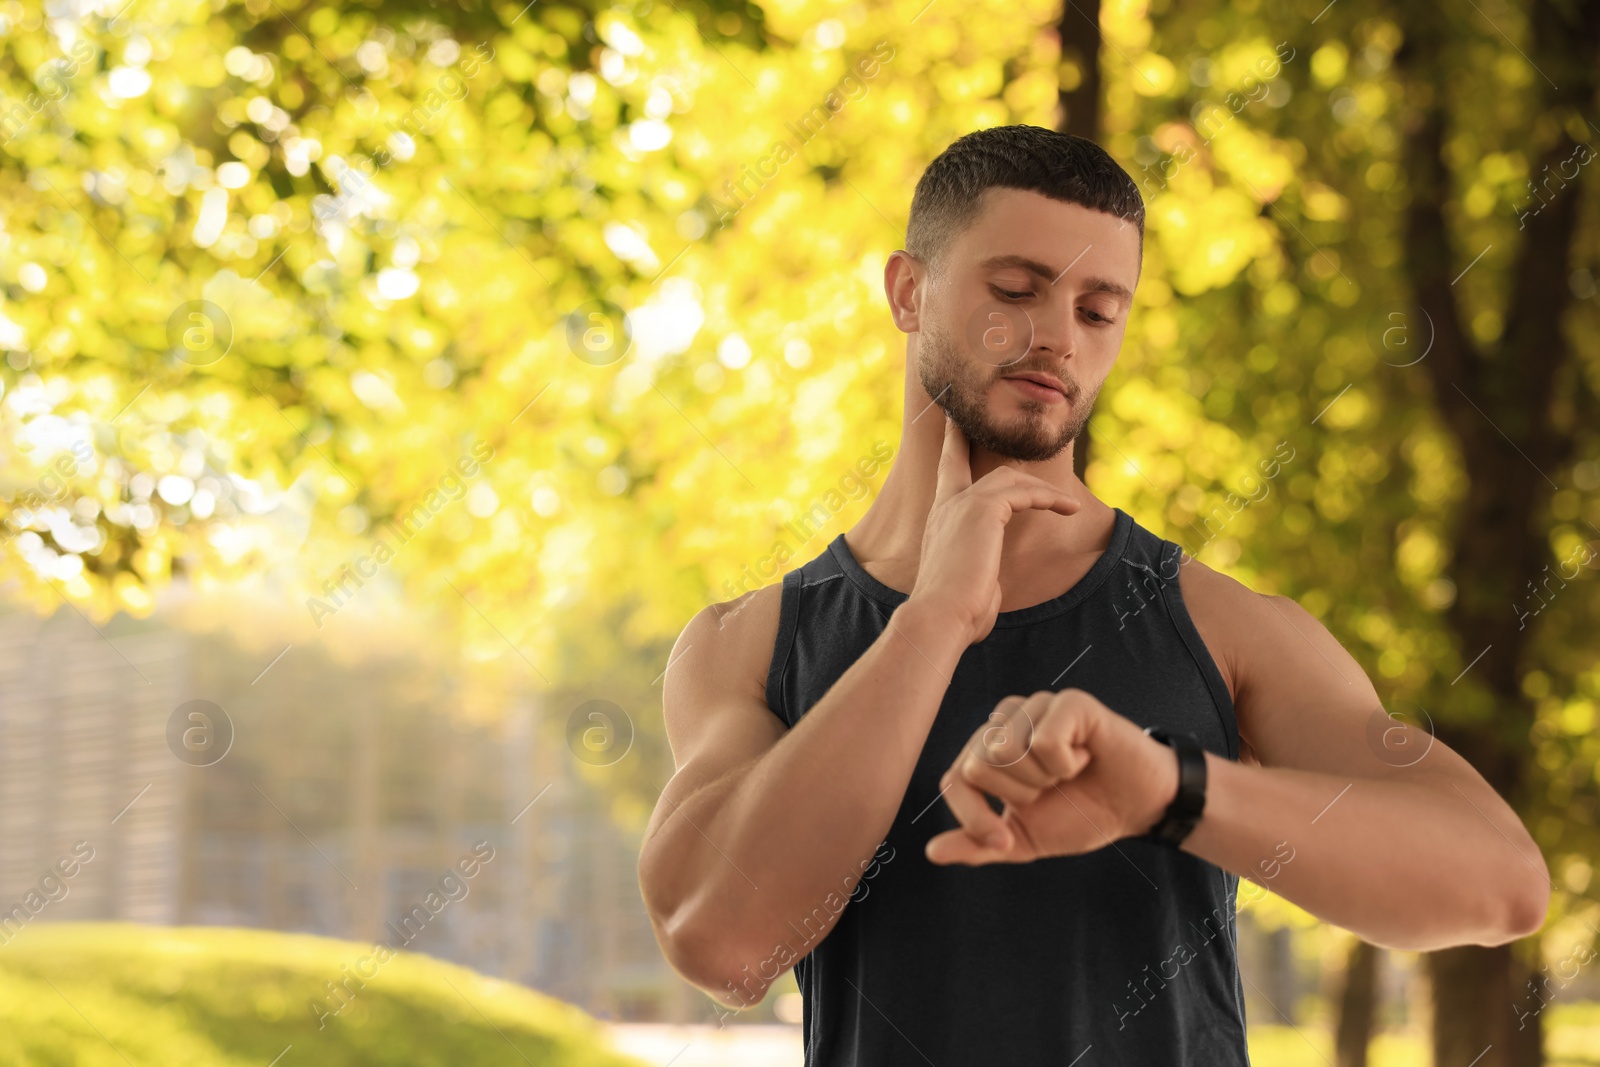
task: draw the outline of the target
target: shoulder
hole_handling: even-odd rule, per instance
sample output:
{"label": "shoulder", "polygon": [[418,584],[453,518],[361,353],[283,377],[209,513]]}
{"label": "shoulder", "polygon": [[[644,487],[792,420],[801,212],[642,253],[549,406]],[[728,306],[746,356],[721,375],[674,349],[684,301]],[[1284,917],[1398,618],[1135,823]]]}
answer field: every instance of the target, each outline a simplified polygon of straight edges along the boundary
{"label": "shoulder", "polygon": [[1248,680],[1244,674],[1297,645],[1293,659],[1311,656],[1349,655],[1321,622],[1291,597],[1258,592],[1190,557],[1180,566],[1180,587],[1187,609],[1209,647],[1215,643],[1231,662],[1230,688],[1238,695],[1236,683]]}
{"label": "shoulder", "polygon": [[704,662],[713,657],[727,657],[729,664],[760,658],[764,669],[772,651],[779,627],[783,581],[780,580],[727,601],[713,602],[698,612],[683,629],[673,649],[671,663],[683,660],[698,649],[701,654],[694,657],[695,661]]}
{"label": "shoulder", "polygon": [[[1249,605],[1262,612],[1271,612],[1274,606],[1292,605],[1303,611],[1292,597],[1276,594],[1261,593],[1242,582],[1207,565],[1194,557],[1184,555],[1182,560],[1180,572],[1183,582],[1183,592],[1189,593],[1192,586],[1198,596],[1210,603],[1237,610]],[[1306,613],[1307,618],[1313,617]]]}
{"label": "shoulder", "polygon": [[1234,699],[1241,736],[1259,735],[1269,720],[1290,716],[1293,708],[1321,698],[1314,694],[1339,693],[1340,702],[1364,703],[1378,699],[1366,672],[1321,621],[1291,597],[1261,593],[1189,557],[1180,567],[1180,590],[1198,632],[1213,655]]}
{"label": "shoulder", "polygon": [[1179,584],[1184,605],[1203,642],[1211,653],[1232,697],[1238,699],[1241,649],[1252,626],[1249,619],[1259,606],[1260,595],[1236,580],[1211,568],[1193,557],[1183,556],[1179,568]]}
{"label": "shoulder", "polygon": [[[698,612],[682,630],[669,656],[663,682],[663,711],[670,745],[681,759],[694,745],[694,736],[711,709],[766,706],[766,682],[779,627],[782,590],[782,580],[730,600],[712,603]],[[771,723],[782,727],[775,715],[764,715]]]}

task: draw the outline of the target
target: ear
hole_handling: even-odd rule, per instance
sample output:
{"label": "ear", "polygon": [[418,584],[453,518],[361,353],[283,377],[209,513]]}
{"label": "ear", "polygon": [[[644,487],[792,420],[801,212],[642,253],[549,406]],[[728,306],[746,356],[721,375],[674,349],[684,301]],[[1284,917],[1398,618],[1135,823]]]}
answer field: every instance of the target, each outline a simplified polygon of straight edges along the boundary
{"label": "ear", "polygon": [[886,297],[895,324],[904,334],[917,333],[920,329],[919,307],[927,272],[925,266],[911,254],[902,249],[892,253],[886,263],[884,271],[884,285]]}

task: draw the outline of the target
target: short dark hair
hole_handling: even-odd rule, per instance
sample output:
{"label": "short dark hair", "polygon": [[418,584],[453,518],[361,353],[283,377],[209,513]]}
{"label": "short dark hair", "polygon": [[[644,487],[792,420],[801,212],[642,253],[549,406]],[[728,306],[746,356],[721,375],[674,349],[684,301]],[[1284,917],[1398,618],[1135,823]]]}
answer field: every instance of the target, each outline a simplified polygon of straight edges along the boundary
{"label": "short dark hair", "polygon": [[1030,125],[1007,125],[976,131],[958,138],[930,163],[918,181],[912,200],[906,238],[906,250],[938,274],[950,244],[979,214],[984,189],[999,187],[1035,191],[1050,198],[1118,216],[1136,225],[1142,253],[1145,205],[1134,180],[1098,143],[1075,135]]}

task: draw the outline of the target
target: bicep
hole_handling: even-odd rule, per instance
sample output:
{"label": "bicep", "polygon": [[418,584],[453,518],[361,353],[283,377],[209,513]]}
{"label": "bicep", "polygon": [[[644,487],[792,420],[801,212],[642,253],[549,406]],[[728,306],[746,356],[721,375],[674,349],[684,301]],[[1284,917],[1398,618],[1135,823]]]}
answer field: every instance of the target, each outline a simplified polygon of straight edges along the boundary
{"label": "bicep", "polygon": [[[672,652],[663,682],[663,720],[676,771],[662,795],[675,804],[736,768],[756,760],[775,745],[788,730],[765,702],[765,681],[777,628],[777,587],[770,586],[729,604],[705,608],[684,630]],[[660,806],[670,812],[670,803]]]}
{"label": "bicep", "polygon": [[1416,779],[1481,784],[1482,779],[1463,758],[1434,738],[1426,714],[1390,716],[1366,672],[1325,626],[1290,597],[1263,595],[1191,558],[1180,567],[1181,596],[1232,697],[1240,741],[1238,762],[1263,767],[1281,767],[1355,777],[1409,776]]}
{"label": "bicep", "polygon": [[1527,837],[1519,818],[1472,763],[1433,735],[1433,724],[1425,710],[1399,705],[1386,709],[1360,665],[1318,621],[1291,599],[1270,597],[1259,624],[1262,639],[1241,662],[1239,714],[1242,736],[1247,728],[1263,767],[1287,767],[1345,778],[1351,784],[1363,779],[1423,785],[1457,802],[1468,804],[1510,841]]}
{"label": "bicep", "polygon": [[1406,708],[1387,709],[1363,668],[1325,626],[1290,597],[1251,595],[1259,600],[1247,614],[1254,622],[1254,634],[1239,656],[1237,712],[1242,736],[1247,736],[1261,764],[1367,778],[1454,779],[1478,777],[1465,760],[1433,737],[1426,715],[1405,714]]}

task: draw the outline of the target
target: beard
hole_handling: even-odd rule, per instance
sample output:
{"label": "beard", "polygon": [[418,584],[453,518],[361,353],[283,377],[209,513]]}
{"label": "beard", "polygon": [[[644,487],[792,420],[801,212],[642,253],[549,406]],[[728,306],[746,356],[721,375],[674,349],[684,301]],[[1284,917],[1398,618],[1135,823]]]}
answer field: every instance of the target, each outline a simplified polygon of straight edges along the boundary
{"label": "beard", "polygon": [[1027,396],[1021,400],[1022,413],[1005,420],[991,420],[985,404],[989,389],[1004,376],[1033,370],[1056,374],[1056,368],[1022,360],[1008,366],[994,367],[966,358],[946,331],[938,327],[923,332],[918,349],[918,370],[921,383],[930,398],[942,408],[975,448],[981,448],[1007,459],[1036,463],[1054,458],[1083,433],[1099,389],[1080,404],[1082,393],[1075,380],[1065,373],[1060,373],[1071,407],[1066,423],[1053,430],[1047,413],[1053,405]]}

